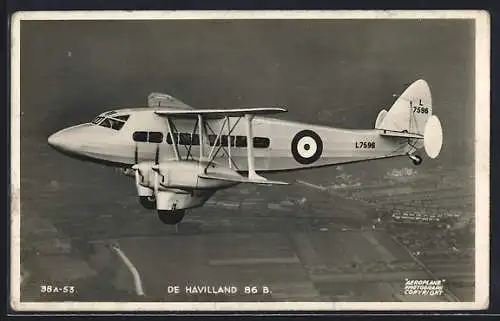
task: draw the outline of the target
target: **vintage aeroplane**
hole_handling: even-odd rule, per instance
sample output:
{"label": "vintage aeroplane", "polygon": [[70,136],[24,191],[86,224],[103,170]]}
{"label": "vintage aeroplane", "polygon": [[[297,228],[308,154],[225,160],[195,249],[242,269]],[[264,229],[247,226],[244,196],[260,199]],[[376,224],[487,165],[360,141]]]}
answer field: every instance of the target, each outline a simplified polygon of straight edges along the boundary
{"label": "vintage aeroplane", "polygon": [[119,109],[103,113],[90,122],[61,130],[48,138],[48,143],[60,151],[73,157],[114,166],[129,168],[133,174],[140,202],[146,209],[156,209],[159,217],[165,224],[177,224],[183,219],[186,210],[201,206],[218,190],[231,187],[241,183],[280,185],[288,183],[263,178],[262,174],[268,172],[297,170],[407,155],[417,166],[423,159],[414,153],[423,147],[430,158],[437,158],[442,146],[443,135],[440,121],[432,112],[432,102],[430,89],[426,81],[420,79],[411,84],[397,99],[388,112],[384,109],[379,113],[373,129],[363,130],[342,129],[263,117],[271,114],[286,112],[285,108],[195,109],[167,94],[151,93],[148,97],[148,107]]}

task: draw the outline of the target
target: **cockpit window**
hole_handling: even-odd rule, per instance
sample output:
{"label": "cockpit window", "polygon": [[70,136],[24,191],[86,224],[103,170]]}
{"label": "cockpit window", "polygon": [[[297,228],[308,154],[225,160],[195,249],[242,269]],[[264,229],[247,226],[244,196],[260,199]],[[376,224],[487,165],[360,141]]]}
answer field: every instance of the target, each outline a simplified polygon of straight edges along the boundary
{"label": "cockpit window", "polygon": [[100,126],[106,127],[109,128],[111,127],[111,123],[109,118],[108,120],[107,118],[103,120],[100,124]]}
{"label": "cockpit window", "polygon": [[92,123],[97,125],[98,124],[105,118],[101,116],[97,116],[92,122]]}
{"label": "cockpit window", "polygon": [[125,115],[113,116],[115,117],[111,116],[117,113],[113,111],[114,112],[108,112],[100,115],[95,118],[92,122],[93,124],[108,128],[110,128],[116,130],[120,130],[126,122],[128,119],[130,115]]}
{"label": "cockpit window", "polygon": [[111,128],[116,130],[120,130],[123,126],[124,124],[125,123],[116,119],[110,118],[106,120],[109,120],[111,123]]}

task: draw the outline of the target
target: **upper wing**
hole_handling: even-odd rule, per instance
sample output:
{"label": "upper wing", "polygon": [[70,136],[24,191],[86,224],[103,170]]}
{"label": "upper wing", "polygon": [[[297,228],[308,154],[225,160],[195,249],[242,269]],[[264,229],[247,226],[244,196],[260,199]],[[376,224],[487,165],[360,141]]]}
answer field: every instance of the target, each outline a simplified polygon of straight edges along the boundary
{"label": "upper wing", "polygon": [[155,92],[153,92],[148,95],[148,106],[151,107],[162,107],[171,108],[177,110],[193,109],[192,107],[183,102],[178,99],[167,94]]}
{"label": "upper wing", "polygon": [[205,119],[216,118],[221,118],[226,116],[235,117],[242,117],[247,114],[256,115],[266,115],[273,114],[281,112],[286,112],[287,110],[283,108],[277,107],[270,107],[268,108],[251,108],[229,109],[203,109],[181,110],[159,110],[154,112],[157,114],[163,116],[172,116],[179,117],[179,116],[187,118],[196,117],[201,114]]}

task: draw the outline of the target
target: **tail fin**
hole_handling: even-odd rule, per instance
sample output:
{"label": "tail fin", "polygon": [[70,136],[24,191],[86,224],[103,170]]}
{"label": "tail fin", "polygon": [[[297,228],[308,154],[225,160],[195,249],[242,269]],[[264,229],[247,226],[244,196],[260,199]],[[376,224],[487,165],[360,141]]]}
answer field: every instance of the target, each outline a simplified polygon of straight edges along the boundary
{"label": "tail fin", "polygon": [[424,147],[428,156],[435,159],[439,154],[442,146],[442,141],[443,137],[441,124],[438,117],[432,114],[432,101],[431,92],[429,86],[425,80],[419,79],[411,84],[397,99],[389,110],[390,111],[382,110],[379,114],[376,121],[375,128],[381,130],[381,135],[398,137],[403,138],[409,138],[409,143],[415,150]]}
{"label": "tail fin", "polygon": [[426,124],[428,119],[432,114],[432,99],[430,89],[426,81],[421,78],[411,84],[397,99],[388,111],[382,110],[378,115],[375,128],[397,133],[398,132],[423,136]]}
{"label": "tail fin", "polygon": [[193,109],[192,107],[172,96],[164,93],[154,92],[150,92],[147,97],[149,107],[165,107],[173,109],[178,109],[182,110],[187,109]]}

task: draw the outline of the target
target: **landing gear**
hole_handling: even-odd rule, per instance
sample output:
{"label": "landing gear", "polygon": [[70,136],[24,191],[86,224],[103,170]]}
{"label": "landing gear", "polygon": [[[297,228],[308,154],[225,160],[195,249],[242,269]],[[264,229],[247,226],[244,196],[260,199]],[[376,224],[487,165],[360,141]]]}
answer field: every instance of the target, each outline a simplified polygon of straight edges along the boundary
{"label": "landing gear", "polygon": [[184,217],[185,213],[185,210],[158,210],[158,216],[163,223],[169,225],[175,225],[181,222]]}
{"label": "landing gear", "polygon": [[420,156],[416,155],[415,155],[409,154],[411,155],[408,155],[411,160],[412,160],[413,164],[417,166],[421,164],[422,162],[422,158]]}
{"label": "landing gear", "polygon": [[148,209],[155,209],[156,207],[156,200],[154,196],[140,196],[139,199],[140,204],[145,208]]}

